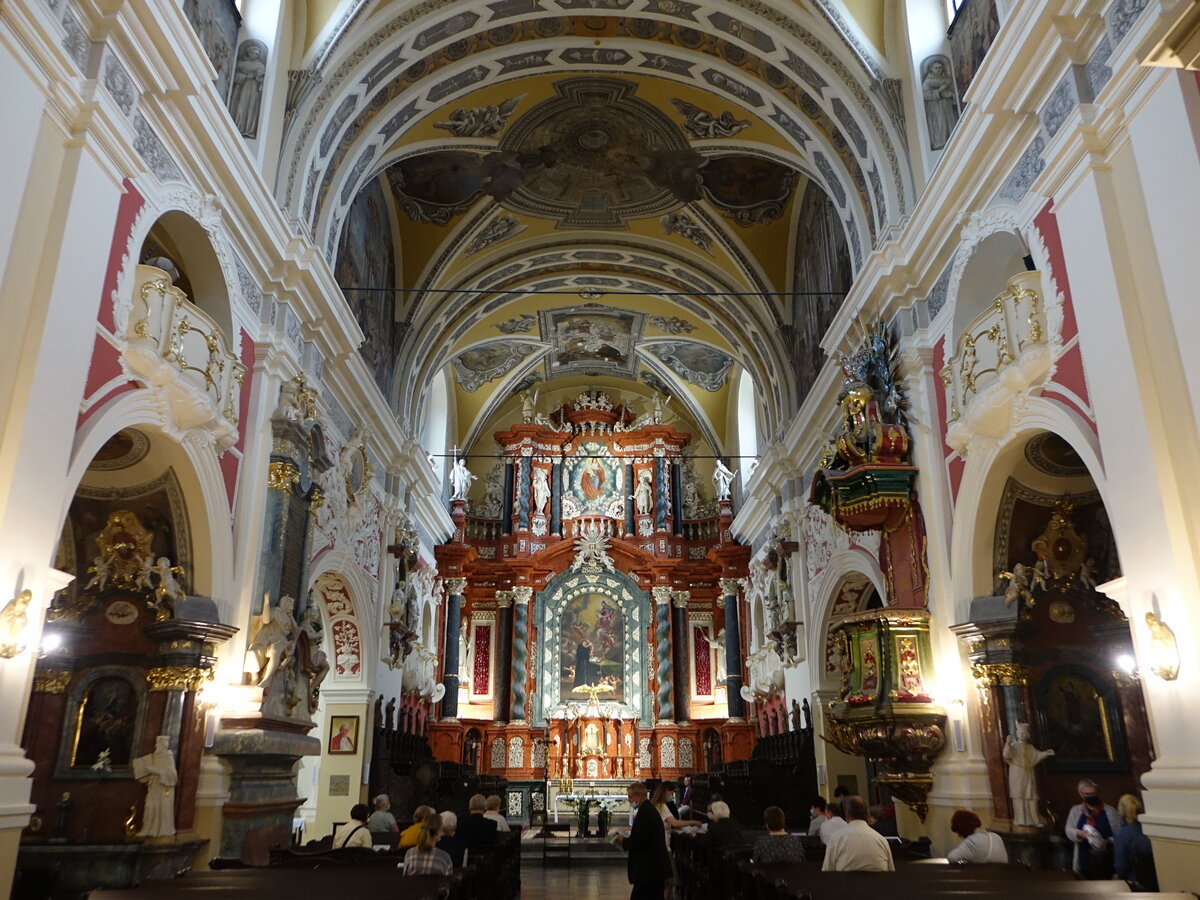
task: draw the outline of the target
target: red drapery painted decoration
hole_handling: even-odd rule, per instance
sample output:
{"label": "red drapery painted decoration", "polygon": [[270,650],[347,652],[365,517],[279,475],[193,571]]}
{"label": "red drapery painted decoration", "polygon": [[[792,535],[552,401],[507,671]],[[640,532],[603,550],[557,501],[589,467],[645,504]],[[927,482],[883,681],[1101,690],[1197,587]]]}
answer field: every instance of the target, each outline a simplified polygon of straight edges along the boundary
{"label": "red drapery painted decoration", "polygon": [[705,629],[699,626],[693,626],[693,653],[695,677],[695,690],[697,696],[711,696],[713,691],[711,662],[712,656]]}
{"label": "red drapery painted decoration", "polygon": [[485,696],[489,693],[490,671],[490,650],[491,624],[476,624],[474,632],[474,660],[472,676],[472,695]]}

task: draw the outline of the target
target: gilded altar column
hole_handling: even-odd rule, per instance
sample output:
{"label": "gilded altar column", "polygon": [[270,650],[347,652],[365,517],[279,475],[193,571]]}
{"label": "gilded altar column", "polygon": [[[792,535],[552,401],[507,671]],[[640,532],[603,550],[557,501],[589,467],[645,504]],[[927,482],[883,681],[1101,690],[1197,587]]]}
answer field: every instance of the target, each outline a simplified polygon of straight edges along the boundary
{"label": "gilded altar column", "polygon": [[687,610],[690,598],[690,591],[672,591],[673,673],[675,688],[676,721],[683,724],[688,722],[690,713],[689,693],[690,681],[688,672],[689,652],[690,643],[687,632],[688,624]]}
{"label": "gilded altar column", "polygon": [[463,597],[467,579],[460,577],[445,578],[447,596],[445,612],[445,641],[443,655],[443,681],[445,692],[441,707],[441,718],[446,719],[457,719],[460,656],[459,655],[460,633],[461,625],[460,620]]}
{"label": "gilded altar column", "polygon": [[513,590],[497,590],[496,599],[499,614],[497,655],[496,659],[493,710],[494,721],[498,724],[507,722],[511,702],[510,687],[511,679],[507,677],[512,665],[513,613]]}
{"label": "gilded altar column", "polygon": [[662,722],[672,722],[675,712],[672,701],[673,690],[672,677],[672,660],[670,606],[674,592],[669,586],[652,587],[652,594],[656,608],[656,671],[658,682],[656,718]]}
{"label": "gilded altar column", "polygon": [[523,722],[527,719],[526,700],[526,677],[528,661],[529,617],[529,604],[533,595],[533,588],[529,586],[517,586],[511,591],[513,605],[512,616],[512,636],[509,642],[512,656],[510,686],[511,698],[509,721],[519,721]]}
{"label": "gilded altar column", "polygon": [[730,718],[740,720],[744,718],[745,711],[744,702],[740,692],[743,684],[742,672],[743,668],[741,648],[738,597],[742,580],[734,578],[723,578],[719,580],[725,614],[727,681],[727,707]]}

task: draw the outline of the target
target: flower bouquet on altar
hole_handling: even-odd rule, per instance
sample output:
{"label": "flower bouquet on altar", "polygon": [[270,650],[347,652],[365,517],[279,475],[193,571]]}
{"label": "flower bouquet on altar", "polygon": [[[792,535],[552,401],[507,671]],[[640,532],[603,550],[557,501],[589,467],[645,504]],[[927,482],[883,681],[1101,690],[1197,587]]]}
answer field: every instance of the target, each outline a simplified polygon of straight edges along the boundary
{"label": "flower bouquet on altar", "polygon": [[577,817],[578,831],[578,835],[581,837],[587,836],[588,832],[590,813],[590,808],[593,802],[593,798],[583,796],[576,798],[575,803]]}

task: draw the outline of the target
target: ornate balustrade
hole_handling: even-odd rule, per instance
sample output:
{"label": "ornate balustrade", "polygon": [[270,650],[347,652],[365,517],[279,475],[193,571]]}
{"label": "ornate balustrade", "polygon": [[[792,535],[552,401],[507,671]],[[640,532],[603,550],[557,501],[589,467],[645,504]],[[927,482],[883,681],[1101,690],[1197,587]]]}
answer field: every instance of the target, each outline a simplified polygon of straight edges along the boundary
{"label": "ornate balustrade", "polygon": [[1039,277],[1038,272],[1025,272],[1010,279],[1008,288],[994,299],[993,303],[958,334],[955,353],[940,373],[947,394],[948,444],[960,453],[966,455],[971,439],[977,435],[998,438],[1008,432],[1013,401],[1020,394],[1040,384],[1049,372],[1051,360],[1044,306],[1037,288]]}
{"label": "ornate balustrade", "polygon": [[134,377],[165,395],[174,429],[181,433],[200,431],[210,433],[219,451],[227,449],[237,442],[239,393],[246,371],[230,346],[229,340],[213,318],[189,300],[162,269],[139,264],[133,300],[124,334],[124,360]]}

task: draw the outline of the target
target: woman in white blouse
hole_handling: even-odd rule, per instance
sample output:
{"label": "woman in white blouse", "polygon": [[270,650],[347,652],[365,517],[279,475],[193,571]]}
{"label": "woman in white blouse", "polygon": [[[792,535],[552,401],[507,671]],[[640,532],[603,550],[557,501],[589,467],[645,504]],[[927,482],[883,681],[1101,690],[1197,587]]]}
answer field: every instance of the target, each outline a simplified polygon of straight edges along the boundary
{"label": "woman in white blouse", "polygon": [[1000,836],[981,827],[981,820],[974,812],[959,809],[953,814],[950,829],[962,839],[961,843],[946,855],[950,863],[1008,863],[1008,856],[1004,843]]}

